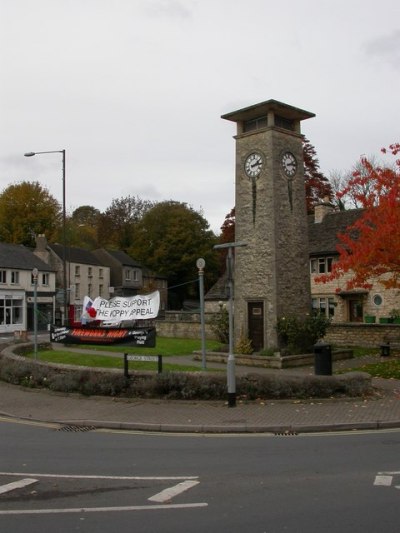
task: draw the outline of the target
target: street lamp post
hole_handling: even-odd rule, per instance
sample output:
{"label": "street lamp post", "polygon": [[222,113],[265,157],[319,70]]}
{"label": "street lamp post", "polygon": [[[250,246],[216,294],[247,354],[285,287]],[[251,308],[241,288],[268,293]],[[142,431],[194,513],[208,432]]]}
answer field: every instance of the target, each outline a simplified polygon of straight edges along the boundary
{"label": "street lamp post", "polygon": [[65,180],[66,172],[66,153],[65,149],[63,150],[51,151],[29,152],[24,154],[25,157],[31,157],[39,154],[58,153],[62,153],[62,218],[63,240],[63,255],[62,259],[63,269],[63,314],[64,312],[63,321],[65,325],[68,319],[67,296],[67,283],[66,260],[66,178]]}
{"label": "street lamp post", "polygon": [[201,328],[201,335],[202,357],[202,367],[204,371],[206,368],[206,354],[205,331],[205,322],[204,299],[204,274],[205,260],[202,258],[197,258],[196,265],[198,269],[199,279],[200,306]]}
{"label": "street lamp post", "polygon": [[37,314],[37,296],[38,274],[38,270],[35,266],[32,271],[32,275],[34,287],[34,317],[33,315],[34,321],[34,358],[37,359],[37,354],[38,350],[37,345],[38,325]]}
{"label": "street lamp post", "polygon": [[230,243],[226,243],[214,246],[214,249],[228,249],[227,262],[228,284],[228,290],[229,306],[228,310],[229,314],[229,351],[227,363],[227,377],[228,399],[228,407],[236,407],[236,389],[235,366],[235,362],[233,340],[233,301],[234,297],[233,292],[233,248],[247,246],[247,243],[239,242],[232,242]]}

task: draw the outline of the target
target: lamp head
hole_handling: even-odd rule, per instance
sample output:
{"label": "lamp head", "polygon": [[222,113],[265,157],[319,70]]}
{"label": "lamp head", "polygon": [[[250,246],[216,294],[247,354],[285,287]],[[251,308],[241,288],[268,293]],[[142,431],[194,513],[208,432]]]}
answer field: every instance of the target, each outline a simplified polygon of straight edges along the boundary
{"label": "lamp head", "polygon": [[27,157],[31,157],[36,155],[36,153],[34,152],[27,152],[29,153],[25,153],[24,156]]}

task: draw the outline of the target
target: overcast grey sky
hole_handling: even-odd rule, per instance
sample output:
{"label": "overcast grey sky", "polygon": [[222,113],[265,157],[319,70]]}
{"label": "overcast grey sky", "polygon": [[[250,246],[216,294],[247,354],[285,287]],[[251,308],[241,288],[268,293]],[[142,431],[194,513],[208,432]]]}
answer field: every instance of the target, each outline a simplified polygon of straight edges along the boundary
{"label": "overcast grey sky", "polygon": [[282,2],[268,0],[0,0],[0,192],[10,184],[23,180],[40,181],[60,202],[62,197],[61,154],[47,154],[25,159],[24,152],[66,149],[67,211],[89,204],[104,211],[113,199],[131,195],[155,201],[170,200],[184,201],[203,214],[217,233],[226,215],[234,205],[234,124],[219,118],[223,114],[272,98],[317,114],[315,118],[303,122],[303,132],[316,148],[322,172],[350,169],[362,154],[379,154],[379,148],[399,140],[400,40],[400,2],[396,0],[289,0]]}

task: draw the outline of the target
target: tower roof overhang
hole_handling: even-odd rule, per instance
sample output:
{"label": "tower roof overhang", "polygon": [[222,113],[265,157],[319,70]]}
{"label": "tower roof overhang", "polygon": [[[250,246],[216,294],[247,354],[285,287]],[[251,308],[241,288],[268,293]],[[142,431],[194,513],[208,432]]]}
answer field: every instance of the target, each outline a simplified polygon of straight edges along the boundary
{"label": "tower roof overhang", "polygon": [[266,115],[271,111],[280,116],[290,120],[297,120],[299,121],[315,117],[315,114],[289,105],[275,100],[272,99],[244,108],[222,115],[221,118],[235,122],[249,121]]}

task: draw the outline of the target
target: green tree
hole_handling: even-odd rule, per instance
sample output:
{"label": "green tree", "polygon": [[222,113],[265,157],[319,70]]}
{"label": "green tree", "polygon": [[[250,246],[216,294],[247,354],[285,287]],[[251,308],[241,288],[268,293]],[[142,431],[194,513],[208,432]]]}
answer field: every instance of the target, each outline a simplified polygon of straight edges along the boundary
{"label": "green tree", "polygon": [[95,207],[89,205],[85,205],[79,207],[73,211],[72,215],[67,220],[67,243],[71,246],[75,246],[91,250],[95,249],[99,246],[98,235],[98,229],[101,212]]}
{"label": "green tree", "polygon": [[22,244],[29,246],[35,246],[35,235],[40,234],[46,234],[47,239],[51,242],[56,236],[61,225],[61,210],[60,205],[56,199],[50,195],[49,191],[37,182],[22,181],[8,186],[0,193],[0,240],[4,242]]}
{"label": "green tree", "polygon": [[133,244],[134,238],[134,227],[143,216],[155,203],[147,200],[143,200],[138,197],[132,196],[128,196],[117,199],[113,199],[111,205],[99,216],[98,227],[98,239],[101,246],[124,250],[125,251]]}
{"label": "green tree", "polygon": [[217,239],[203,215],[184,203],[173,201],[165,201],[157,204],[145,213],[135,229],[135,241],[129,249],[130,255],[153,271],[168,278],[169,288],[169,308],[181,308],[184,298],[196,298],[198,294],[198,272],[195,263],[200,256],[206,260],[205,275],[205,289],[209,288],[216,280],[218,271],[218,257],[212,247],[217,243]]}

